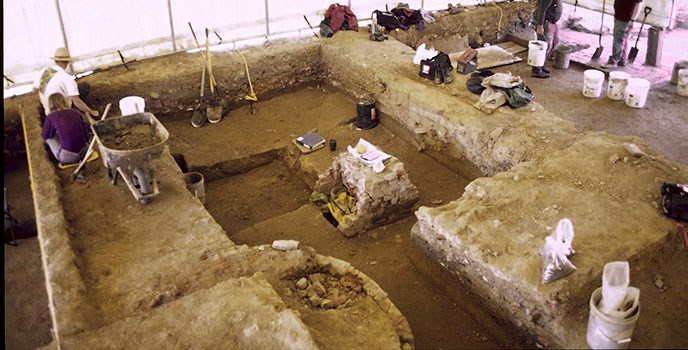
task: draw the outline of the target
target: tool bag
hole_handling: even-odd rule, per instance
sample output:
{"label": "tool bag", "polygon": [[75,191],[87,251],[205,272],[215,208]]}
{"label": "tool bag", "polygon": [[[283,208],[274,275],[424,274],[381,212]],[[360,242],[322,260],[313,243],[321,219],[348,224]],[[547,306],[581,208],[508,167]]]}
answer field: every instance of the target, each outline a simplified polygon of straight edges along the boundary
{"label": "tool bag", "polygon": [[449,57],[446,53],[439,52],[434,58],[421,60],[420,67],[419,75],[422,77],[430,80],[434,80],[435,76],[440,69],[445,69],[449,71],[453,70]]}
{"label": "tool bag", "polygon": [[430,80],[434,80],[436,71],[435,63],[434,63],[433,59],[423,59],[422,61],[421,59],[420,67],[419,76]]}
{"label": "tool bag", "polygon": [[662,200],[662,209],[664,214],[670,218],[683,221],[688,222],[688,184],[672,184],[664,183],[661,188]]}

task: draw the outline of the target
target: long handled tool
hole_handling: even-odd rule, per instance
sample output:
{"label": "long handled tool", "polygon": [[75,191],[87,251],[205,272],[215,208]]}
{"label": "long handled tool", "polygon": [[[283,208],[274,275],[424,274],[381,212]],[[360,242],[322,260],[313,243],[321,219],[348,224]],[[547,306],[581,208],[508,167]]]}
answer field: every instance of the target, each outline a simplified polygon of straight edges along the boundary
{"label": "long handled tool", "polygon": [[628,63],[633,63],[635,60],[639,50],[638,49],[638,44],[640,36],[642,32],[645,21],[647,17],[651,12],[652,8],[646,6],[644,9],[644,15],[639,32],[638,33],[635,45],[630,51],[627,59]]}
{"label": "long handled tool", "polygon": [[[79,164],[73,173],[71,179],[72,182],[74,182],[85,164],[93,151],[93,148],[95,144],[96,140],[96,136],[94,135],[90,143],[86,153],[84,157]],[[104,120],[106,117],[108,113],[112,103],[108,103],[106,107],[102,116],[100,120]]]}
{"label": "long handled tool", "polygon": [[[207,118],[210,123],[216,123],[220,121],[222,117],[223,110],[222,105],[218,105],[218,101],[216,101],[220,99],[220,94],[219,87],[214,79],[210,79],[210,86],[211,94],[214,94],[214,101],[211,105],[207,107]],[[209,48],[209,32],[208,28],[205,28],[206,42],[206,55],[208,71],[209,76],[213,76],[212,71],[212,67],[211,56]]]}
{"label": "long handled tool", "polygon": [[128,71],[130,70],[125,59],[120,50],[117,50],[118,53],[120,58],[126,69]]}
{"label": "long handled tool", "polygon": [[602,45],[603,23],[604,25],[604,16],[606,5],[606,0],[603,0],[602,11],[601,23],[599,37],[599,46],[595,51],[592,57],[592,60],[598,60],[600,57],[604,49]]}
{"label": "long handled tool", "polygon": [[304,18],[307,23],[311,29],[312,30],[314,31],[313,33],[316,38],[320,37],[315,33],[315,32],[314,29],[310,23],[308,19],[304,14],[303,16]]}
{"label": "long handled tool", "polygon": [[204,65],[202,72],[200,92],[200,104],[199,108],[195,110],[192,116],[191,122],[192,126],[197,128],[203,125],[207,119],[205,108],[204,94],[205,86],[205,80],[206,70]]}
{"label": "long handled tool", "polygon": [[202,60],[206,69],[208,69],[208,73],[210,81],[212,81],[216,86],[217,84],[214,77],[209,69],[205,53],[203,51],[201,48],[194,30],[190,22],[188,22],[190,28],[192,32],[195,42],[200,53],[202,57]]}

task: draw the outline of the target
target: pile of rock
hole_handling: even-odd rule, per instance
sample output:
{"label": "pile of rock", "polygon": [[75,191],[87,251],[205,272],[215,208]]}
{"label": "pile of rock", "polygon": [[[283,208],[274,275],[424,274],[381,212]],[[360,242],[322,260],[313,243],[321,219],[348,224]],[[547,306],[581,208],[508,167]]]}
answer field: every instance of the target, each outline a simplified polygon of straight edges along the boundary
{"label": "pile of rock", "polygon": [[310,274],[306,276],[293,278],[287,281],[288,289],[287,294],[298,296],[304,304],[308,305],[314,308],[329,309],[340,309],[350,307],[355,301],[360,299],[366,295],[363,285],[363,281],[360,277],[348,272],[341,277],[336,277],[329,274],[319,272]]}
{"label": "pile of rock", "polygon": [[410,181],[403,163],[394,157],[385,161],[385,169],[377,174],[371,166],[347,152],[342,152],[334,161],[331,167],[319,176],[314,188],[315,192],[329,194],[333,189],[341,186],[345,187],[350,195],[356,198],[356,204],[353,212],[345,216],[336,228],[347,236],[353,236],[366,230],[387,224],[403,218],[411,214],[414,205],[419,199],[418,189]]}

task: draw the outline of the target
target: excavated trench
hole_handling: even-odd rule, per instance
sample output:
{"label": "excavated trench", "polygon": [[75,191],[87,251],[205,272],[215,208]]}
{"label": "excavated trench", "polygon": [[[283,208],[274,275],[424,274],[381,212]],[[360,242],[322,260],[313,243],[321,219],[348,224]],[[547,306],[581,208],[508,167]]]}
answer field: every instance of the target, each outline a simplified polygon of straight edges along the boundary
{"label": "excavated trench", "polygon": [[[162,157],[161,196],[142,209],[122,185],[104,188],[74,186],[65,181],[55,186],[51,168],[40,142],[30,141],[36,187],[37,218],[52,297],[53,318],[61,332],[76,334],[82,322],[63,315],[85,317],[90,304],[106,325],[137,312],[136,307],[165,296],[180,297],[174,288],[181,276],[192,276],[207,260],[206,245],[217,252],[235,244],[258,246],[280,239],[295,239],[321,253],[349,262],[379,284],[408,321],[418,348],[515,348],[527,343],[515,335],[523,331],[552,338],[553,344],[581,345],[582,313],[576,312],[600,274],[604,261],[642,256],[644,245],[662,245],[671,225],[650,205],[657,197],[650,185],[658,179],[675,182],[688,172],[685,168],[666,162],[635,138],[593,133],[578,133],[572,125],[537,106],[529,111],[503,109],[485,118],[471,106],[476,97],[462,89],[465,79],[458,76],[453,84],[440,87],[417,78],[408,47],[394,41],[371,43],[363,33],[344,32],[322,43],[314,40],[256,49],[249,56],[255,88],[266,92],[251,110],[242,98],[247,92],[242,62],[236,55],[220,54],[216,61],[221,84],[237,100],[224,102],[225,120],[196,129],[190,126],[191,111],[197,107],[197,69],[191,69],[192,56],[163,57],[150,63],[153,70],[134,66],[134,72],[106,72],[104,83],[92,90],[94,103],[111,102],[128,95],[144,95],[148,111],[155,113],[170,132],[169,152],[184,155],[189,169],[206,175],[207,206],[192,203],[171,157]],[[317,207],[308,202],[311,187],[345,145],[354,145],[362,137],[401,160],[420,195],[417,214],[347,239],[324,218]],[[537,275],[541,260],[535,253],[557,219],[565,215],[577,220],[576,242],[583,247],[578,271],[563,283],[541,286]],[[378,100],[382,124],[372,130],[359,131],[350,123],[355,113],[353,96],[371,92]],[[312,129],[341,145],[336,153],[325,149],[302,155],[290,140]],[[619,227],[639,235],[637,240],[618,239],[619,253],[595,247],[600,232],[618,232]],[[100,193],[90,204],[120,210],[111,215],[78,208],[91,191]],[[614,211],[624,203],[638,214],[623,222],[598,213]],[[104,218],[116,224],[111,233],[98,235],[101,242],[81,232],[101,232]],[[68,231],[73,240],[50,240],[43,232]],[[136,231],[127,236],[130,224],[143,224],[150,239]],[[628,155],[628,144],[639,144],[643,155]],[[51,221],[58,210],[65,210],[66,223]],[[208,231],[192,238],[182,234],[200,227]],[[103,170],[87,166],[87,176],[103,176]],[[204,285],[214,285],[221,278],[209,272]],[[183,197],[184,208],[164,200]],[[82,285],[65,283],[79,274]],[[37,114],[28,129],[37,134]],[[210,212],[222,229],[205,218]],[[429,248],[420,248],[414,238]],[[187,246],[177,252],[177,243]],[[508,325],[496,319],[511,319]],[[227,234],[231,243],[219,238]],[[325,77],[329,85],[318,84]]]}
{"label": "excavated trench", "polygon": [[[302,106],[298,121],[292,121],[291,130],[311,130],[318,119],[322,119],[321,110],[327,110],[330,122],[319,126],[318,131],[327,139],[337,139],[338,149],[333,152],[326,147],[310,154],[301,154],[291,143],[217,163],[211,163],[227,150],[218,149],[216,156],[204,154],[202,160],[183,152],[185,145],[175,143],[175,135],[197,132],[188,125],[188,113],[166,116],[172,123],[165,123],[172,136],[169,146],[172,153],[181,153],[190,171],[203,173],[205,180],[206,208],[234,243],[257,246],[281,239],[295,239],[321,253],[350,262],[378,283],[408,320],[413,332],[416,346],[421,348],[520,347],[526,343],[513,335],[511,327],[493,318],[464,285],[423,252],[410,238],[410,229],[416,221],[411,212],[396,222],[347,238],[332,225],[309,199],[317,177],[347,145],[354,145],[360,136],[396,157],[406,165],[412,183],[420,188],[420,204],[433,206],[447,202],[459,196],[470,179],[443,165],[448,159],[436,159],[425,153],[419,152],[415,145],[406,141],[406,135],[392,133],[384,124],[392,124],[389,116],[381,115],[382,124],[371,130],[357,130],[350,116],[355,114],[355,101],[335,88],[307,88],[291,89],[254,105],[255,115],[245,106],[233,111],[220,124],[203,126],[210,133],[212,128],[225,127],[232,129],[246,120],[258,121],[253,127],[263,129],[279,123],[280,114],[272,111],[288,111]],[[324,101],[324,105],[313,110],[305,107],[312,100]],[[250,134],[240,140],[234,138],[234,143],[244,143]]]}

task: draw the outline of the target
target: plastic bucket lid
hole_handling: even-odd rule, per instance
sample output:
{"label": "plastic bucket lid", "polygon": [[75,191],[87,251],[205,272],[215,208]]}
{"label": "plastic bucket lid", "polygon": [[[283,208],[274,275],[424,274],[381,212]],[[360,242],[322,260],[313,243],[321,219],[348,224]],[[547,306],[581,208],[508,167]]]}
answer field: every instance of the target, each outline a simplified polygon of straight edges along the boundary
{"label": "plastic bucket lid", "polygon": [[586,80],[596,81],[599,80],[603,80],[604,78],[604,73],[601,71],[593,69],[589,69],[584,71],[584,76]]}
{"label": "plastic bucket lid", "polygon": [[649,89],[650,85],[651,85],[649,81],[647,79],[639,78],[629,78],[628,81],[628,87],[634,88]]}
{"label": "plastic bucket lid", "polygon": [[613,71],[609,73],[610,81],[611,79],[620,80],[627,80],[631,78],[631,76],[629,73],[618,71]]}

